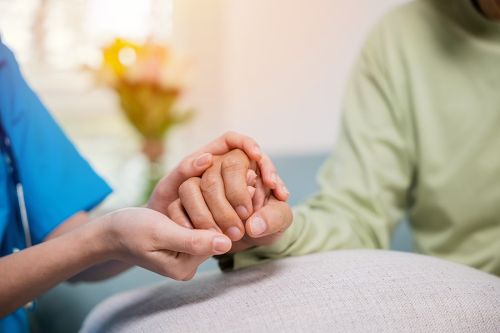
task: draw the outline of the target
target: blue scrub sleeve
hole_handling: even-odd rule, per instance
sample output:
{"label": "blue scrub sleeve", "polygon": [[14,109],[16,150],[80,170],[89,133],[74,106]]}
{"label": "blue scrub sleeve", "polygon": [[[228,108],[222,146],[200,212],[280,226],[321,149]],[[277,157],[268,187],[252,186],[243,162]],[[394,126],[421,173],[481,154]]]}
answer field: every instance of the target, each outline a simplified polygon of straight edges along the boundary
{"label": "blue scrub sleeve", "polygon": [[97,205],[112,191],[103,179],[96,174],[89,164],[80,154],[48,112],[40,100],[25,81],[13,54],[5,45],[0,42],[0,120],[3,128],[11,142],[12,149],[19,177],[24,188],[25,196],[33,243],[39,243],[62,222],[78,212],[83,211],[89,211]]}

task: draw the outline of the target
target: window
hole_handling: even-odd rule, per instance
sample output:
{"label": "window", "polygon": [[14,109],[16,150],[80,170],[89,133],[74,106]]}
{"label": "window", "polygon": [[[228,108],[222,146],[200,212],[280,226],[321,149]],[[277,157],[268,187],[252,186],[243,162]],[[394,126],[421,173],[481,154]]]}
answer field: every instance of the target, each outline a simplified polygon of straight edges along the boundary
{"label": "window", "polygon": [[160,40],[168,39],[171,31],[171,0],[74,0],[70,1],[60,0],[0,0],[0,33],[7,44],[16,51],[18,59],[22,62],[35,62],[39,64],[45,64],[55,68],[65,69],[97,61],[99,56],[99,47],[115,37],[122,37],[140,40],[148,38],[154,38]]}

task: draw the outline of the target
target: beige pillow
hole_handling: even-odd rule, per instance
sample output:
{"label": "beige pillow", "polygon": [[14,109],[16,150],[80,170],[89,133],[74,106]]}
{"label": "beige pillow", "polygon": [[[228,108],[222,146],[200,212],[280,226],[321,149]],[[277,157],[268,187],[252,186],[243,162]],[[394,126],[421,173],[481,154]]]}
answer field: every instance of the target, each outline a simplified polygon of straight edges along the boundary
{"label": "beige pillow", "polygon": [[216,272],[202,275],[190,282],[168,282],[161,285],[120,294],[107,300],[94,309],[84,323],[81,332],[278,332],[500,332],[500,279],[471,268],[434,258],[413,254],[385,251],[351,250],[325,253],[276,261],[256,267],[225,274]]}

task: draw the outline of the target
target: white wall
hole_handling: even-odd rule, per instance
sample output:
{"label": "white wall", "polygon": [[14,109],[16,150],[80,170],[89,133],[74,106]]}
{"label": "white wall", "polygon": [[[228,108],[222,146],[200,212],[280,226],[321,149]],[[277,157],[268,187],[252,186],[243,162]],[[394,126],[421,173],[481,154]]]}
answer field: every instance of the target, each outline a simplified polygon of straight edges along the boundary
{"label": "white wall", "polygon": [[193,57],[195,66],[195,81],[187,101],[198,109],[199,115],[194,123],[179,133],[189,150],[225,130],[232,129],[242,131],[254,137],[269,151],[277,153],[313,151],[330,149],[336,137],[338,113],[346,78],[368,31],[386,11],[405,0],[212,0],[177,0],[174,5],[174,36],[176,44]]}

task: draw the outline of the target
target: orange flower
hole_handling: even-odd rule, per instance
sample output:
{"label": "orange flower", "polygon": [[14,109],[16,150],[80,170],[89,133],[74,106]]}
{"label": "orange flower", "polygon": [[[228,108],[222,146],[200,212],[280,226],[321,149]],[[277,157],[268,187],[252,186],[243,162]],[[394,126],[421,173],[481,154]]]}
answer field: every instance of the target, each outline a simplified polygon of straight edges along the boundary
{"label": "orange flower", "polygon": [[136,62],[137,56],[140,51],[141,47],[135,43],[118,38],[111,44],[103,49],[103,59],[100,72],[98,73],[106,83],[113,84],[125,78],[127,73]]}
{"label": "orange flower", "polygon": [[166,46],[150,42],[141,45],[122,39],[116,39],[113,43],[103,49],[103,60],[100,69],[97,73],[98,78],[103,82],[111,86],[118,94],[122,110],[129,121],[146,140],[161,140],[172,126],[185,122],[192,116],[192,112],[187,110],[181,111],[176,109],[176,104],[182,89],[187,70],[187,63],[175,54]]}
{"label": "orange flower", "polygon": [[161,89],[179,91],[185,83],[188,69],[188,64],[186,60],[175,54],[166,46],[151,42],[141,45],[121,39],[116,39],[113,43],[103,49],[103,61],[100,69],[97,74],[100,81],[113,86],[122,83],[154,86]]}

